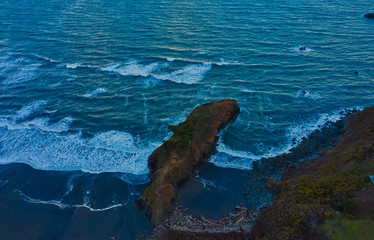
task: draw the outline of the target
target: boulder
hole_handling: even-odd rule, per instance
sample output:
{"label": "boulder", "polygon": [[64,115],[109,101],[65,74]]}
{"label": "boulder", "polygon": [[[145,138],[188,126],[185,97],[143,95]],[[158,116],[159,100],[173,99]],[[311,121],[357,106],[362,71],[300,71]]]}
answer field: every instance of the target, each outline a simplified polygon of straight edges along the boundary
{"label": "boulder", "polygon": [[141,197],[136,200],[136,205],[150,217],[152,225],[158,225],[171,211],[173,202],[177,197],[176,187],[193,175],[199,166],[207,161],[216,151],[216,147],[218,139],[217,133],[229,123],[237,118],[240,111],[236,100],[223,100],[221,101],[204,104],[194,109],[184,122],[176,126],[168,126],[173,133],[170,139],[165,142],[149,156],[148,161],[151,177],[150,185],[145,189]]}
{"label": "boulder", "polygon": [[368,13],[363,16],[369,19],[374,19],[374,13]]}

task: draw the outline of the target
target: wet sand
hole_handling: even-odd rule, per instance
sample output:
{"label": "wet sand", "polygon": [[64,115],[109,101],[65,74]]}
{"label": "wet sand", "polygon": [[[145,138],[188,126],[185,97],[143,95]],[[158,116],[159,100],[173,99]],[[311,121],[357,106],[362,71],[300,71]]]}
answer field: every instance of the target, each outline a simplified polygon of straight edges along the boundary
{"label": "wet sand", "polygon": [[[39,181],[44,182],[46,185],[39,183],[40,188],[39,192],[45,192],[45,195],[50,195],[54,192],[59,191],[57,182],[61,181],[61,173],[57,172],[42,172],[23,164],[0,165],[0,176],[2,180],[0,187],[0,233],[1,239],[30,239],[28,240],[37,239],[97,239],[104,240],[113,237],[116,239],[138,239],[142,236],[147,236],[152,229],[147,218],[137,211],[133,201],[129,201],[127,205],[102,211],[92,211],[85,207],[68,207],[62,208],[56,205],[30,202],[18,191],[14,188],[35,189],[33,185]],[[112,185],[104,185],[100,186],[104,192],[108,189],[114,188],[115,180]],[[55,186],[49,189],[44,186]],[[124,193],[127,194],[128,190],[124,188]],[[23,183],[19,183],[21,179],[24,179]],[[9,178],[4,182],[4,177]],[[67,171],[65,174],[71,174]]]}
{"label": "wet sand", "polygon": [[248,171],[235,169],[223,168],[218,167],[210,163],[206,163],[199,171],[199,174],[182,185],[178,191],[179,197],[175,205],[180,205],[188,209],[185,213],[198,217],[202,215],[207,218],[214,219],[219,219],[233,211],[236,206],[240,203],[246,205],[247,202],[244,193],[244,184],[248,177]]}

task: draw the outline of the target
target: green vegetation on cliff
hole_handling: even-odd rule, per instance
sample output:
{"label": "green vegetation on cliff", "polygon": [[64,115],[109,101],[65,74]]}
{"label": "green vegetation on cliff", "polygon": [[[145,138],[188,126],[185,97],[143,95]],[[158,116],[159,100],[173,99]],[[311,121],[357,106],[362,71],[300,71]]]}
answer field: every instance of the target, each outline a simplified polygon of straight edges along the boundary
{"label": "green vegetation on cliff", "polygon": [[[374,195],[368,194],[373,192],[374,186],[368,175],[374,175],[374,108],[368,108],[349,117],[346,130],[342,138],[336,147],[308,165],[297,168],[290,169],[281,183],[276,184],[276,188],[279,192],[273,204],[257,219],[254,232],[257,239],[300,239],[306,238],[319,239],[327,237],[334,239],[346,239],[344,235],[333,233],[337,231],[345,231],[353,236],[357,234],[357,229],[362,229],[363,238],[349,238],[353,239],[364,239],[366,228],[374,229]],[[336,222],[340,222],[340,227],[336,227]],[[326,221],[326,219],[335,219]]]}
{"label": "green vegetation on cliff", "polygon": [[329,239],[342,240],[350,240],[354,239],[365,240],[373,240],[373,233],[374,219],[355,219],[355,220],[344,218],[333,218],[335,219],[330,219],[326,221],[324,225],[319,228],[325,233],[325,234]]}

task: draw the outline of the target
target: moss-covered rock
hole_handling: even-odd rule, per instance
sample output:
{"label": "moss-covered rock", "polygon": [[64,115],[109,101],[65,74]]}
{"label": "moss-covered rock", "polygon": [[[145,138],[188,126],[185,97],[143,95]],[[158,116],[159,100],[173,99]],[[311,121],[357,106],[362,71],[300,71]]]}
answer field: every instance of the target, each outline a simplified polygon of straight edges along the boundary
{"label": "moss-covered rock", "polygon": [[217,133],[229,123],[235,120],[240,111],[235,100],[224,100],[222,101],[209,103],[201,105],[194,109],[184,122],[176,126],[170,126],[168,127],[173,133],[172,137],[153,152],[148,159],[148,163],[151,175],[151,183],[144,191],[141,198],[136,201],[138,206],[146,211],[146,213],[151,219],[151,224],[158,225],[171,210],[171,204],[176,199],[177,195],[176,189],[178,185],[188,178],[193,175],[194,171],[210,157],[215,152],[218,139]]}

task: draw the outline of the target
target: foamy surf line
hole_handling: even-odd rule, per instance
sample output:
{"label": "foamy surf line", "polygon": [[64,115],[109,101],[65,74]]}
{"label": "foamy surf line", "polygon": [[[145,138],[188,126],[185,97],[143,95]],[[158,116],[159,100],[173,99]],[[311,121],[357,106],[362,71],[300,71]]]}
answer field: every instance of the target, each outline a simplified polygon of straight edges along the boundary
{"label": "foamy surf line", "polygon": [[157,57],[160,59],[165,59],[169,62],[173,62],[176,61],[188,63],[201,64],[213,64],[218,66],[231,65],[243,65],[237,61],[233,59],[230,59],[220,58],[219,61],[204,61],[200,60],[183,58],[173,57]]}
{"label": "foamy surf line", "polygon": [[2,77],[5,79],[0,83],[3,85],[9,85],[22,83],[33,80],[37,78],[39,74],[38,69],[42,64],[38,62],[31,61],[29,58],[21,56],[9,54],[0,57],[0,77]]}
{"label": "foamy surf line", "polygon": [[41,56],[42,55],[33,54],[29,57],[33,57],[33,58],[43,62],[45,63],[49,63],[57,65],[62,66],[68,69],[75,69],[81,67],[92,67],[89,65],[84,65],[84,63],[82,62],[68,63],[61,61],[63,60],[58,60],[47,57]]}
{"label": "foamy surf line", "polygon": [[0,149],[3,154],[0,158],[0,164],[17,163],[24,163],[41,170],[72,171],[78,170],[91,173],[112,172],[119,172],[137,174],[147,174],[148,170],[147,165],[147,159],[154,147],[149,146],[147,147],[137,143],[140,141],[129,133],[114,131],[100,133],[90,139],[82,138],[81,133],[60,135],[60,130],[49,126],[44,126],[41,128],[34,128],[36,125],[14,126],[8,127],[1,123],[0,132],[0,141],[1,145]]}
{"label": "foamy surf line", "polygon": [[138,62],[140,61],[134,60],[130,60],[132,61],[128,61],[123,64],[121,63],[117,63],[111,64],[101,68],[102,71],[113,72],[117,73],[123,76],[140,76],[145,77],[150,76],[152,72],[153,72],[157,69],[159,69],[167,66],[167,64],[163,65],[157,62],[148,64],[142,64]]}
{"label": "foamy surf line", "polygon": [[257,155],[250,152],[234,150],[231,149],[223,143],[222,137],[221,136],[217,148],[217,153],[210,158],[209,162],[210,162],[219,167],[226,168],[230,168],[246,170],[250,170],[252,167],[252,162],[268,158],[272,158],[284,154],[290,153],[290,150],[300,145],[304,139],[309,137],[313,132],[321,130],[329,124],[335,123],[355,111],[360,111],[364,109],[360,107],[353,108],[345,109],[335,111],[329,114],[325,113],[319,115],[318,119],[303,124],[290,126],[286,130],[286,135],[287,143],[281,147],[263,146],[263,149],[271,149],[263,154]]}
{"label": "foamy surf line", "polygon": [[196,64],[188,65],[184,67],[183,68],[167,74],[155,75],[153,76],[155,77],[162,80],[168,80],[177,83],[191,84],[195,84],[201,81],[205,76],[207,72],[211,69],[212,65],[211,64],[207,64],[203,63],[205,64]]}
{"label": "foamy surf line", "polygon": [[38,117],[44,112],[44,108],[47,103],[46,101],[36,101],[24,106],[13,114],[4,116],[0,116],[0,152],[2,153],[0,157],[0,164],[17,163],[24,163],[29,165],[36,169],[45,170],[68,171],[74,171],[79,170],[92,173],[113,172],[130,173],[136,175],[143,175],[148,173],[147,159],[151,152],[161,144],[159,143],[150,143],[145,145],[139,136],[135,136],[129,133],[114,130],[98,133],[92,138],[83,138],[81,132],[70,133],[70,125],[73,121],[71,117],[66,117],[55,123],[51,123],[47,117]]}
{"label": "foamy surf line", "polygon": [[166,80],[178,83],[191,84],[195,84],[201,81],[205,76],[207,72],[211,69],[212,65],[211,63],[189,64],[177,70],[171,71],[167,69],[169,62],[165,62],[141,63],[137,60],[133,60],[123,63],[117,63],[111,64],[101,68],[102,71],[115,73],[124,76],[132,76],[149,77],[153,77],[160,80]]}
{"label": "foamy surf line", "polygon": [[105,88],[98,88],[92,91],[90,91],[83,95],[83,97],[90,97],[99,95],[103,93],[106,93],[107,91],[107,89]]}
{"label": "foamy surf line", "polygon": [[126,206],[128,203],[128,201],[124,203],[116,204],[103,208],[94,208],[88,205],[88,203],[78,204],[71,204],[73,205],[62,203],[62,201],[56,200],[45,200],[35,199],[28,196],[21,191],[17,189],[16,189],[12,192],[17,192],[23,199],[25,201],[29,203],[38,204],[49,205],[53,205],[59,207],[60,209],[73,208],[86,208],[90,210],[90,211],[97,212],[109,210],[114,208]]}

